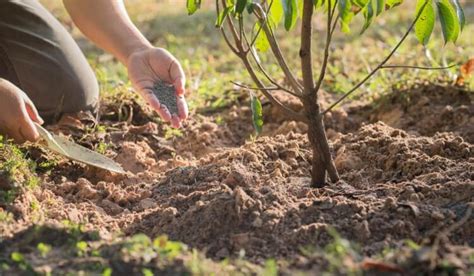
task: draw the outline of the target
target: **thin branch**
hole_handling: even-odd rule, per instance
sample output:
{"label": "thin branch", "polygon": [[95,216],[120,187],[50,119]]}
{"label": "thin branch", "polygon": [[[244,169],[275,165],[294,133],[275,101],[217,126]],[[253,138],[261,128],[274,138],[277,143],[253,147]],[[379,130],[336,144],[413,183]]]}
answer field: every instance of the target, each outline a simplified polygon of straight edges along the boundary
{"label": "thin branch", "polygon": [[296,97],[300,98],[300,95],[284,87],[274,80],[268,73],[263,66],[259,60],[258,56],[256,55],[255,51],[253,51],[250,44],[245,31],[243,33],[243,37],[246,44],[251,54],[253,59],[259,70],[267,79],[270,82],[274,85],[281,90],[290,94]]}
{"label": "thin branch", "polygon": [[243,39],[244,26],[243,21],[243,17],[241,13],[238,18],[239,26],[239,40],[242,41]]}
{"label": "thin branch", "polygon": [[232,83],[243,88],[246,88],[252,90],[262,90],[275,91],[279,91],[277,90],[283,91],[296,97],[298,98],[302,97],[300,95],[296,94],[292,91],[285,88],[278,84],[275,85],[275,87],[257,87],[255,88],[251,87],[231,81],[231,83]]}
{"label": "thin branch", "polygon": [[226,34],[224,28],[221,28],[221,30],[222,36],[223,36],[226,43],[233,53],[237,55],[238,57],[240,54],[236,48],[232,44]]}
{"label": "thin branch", "polygon": [[444,70],[452,68],[461,65],[459,64],[452,64],[452,65],[441,67],[432,67],[426,66],[428,67],[423,66],[419,66],[401,65],[387,65],[381,66],[380,70],[381,69],[401,69],[405,68],[410,69],[431,70]]}
{"label": "thin branch", "polygon": [[286,106],[274,97],[272,96],[270,92],[264,89],[263,90],[264,86],[263,84],[259,79],[250,63],[248,59],[248,56],[243,55],[241,58],[248,72],[253,80],[257,85],[258,87],[262,88],[261,92],[268,98],[271,103],[280,108],[285,112],[286,112],[291,119],[304,122],[307,122],[307,118],[302,114],[301,114]]}
{"label": "thin branch", "polygon": [[[263,28],[263,26],[261,23],[254,37],[253,38],[251,44],[250,42],[250,46],[249,49],[254,46],[254,43],[255,45],[257,39]],[[267,9],[265,14],[268,14],[272,6],[274,1],[272,0],[269,5]]]}
{"label": "thin branch", "polygon": [[290,70],[286,61],[282,53],[278,43],[275,37],[271,27],[269,27],[267,16],[263,9],[260,5],[256,4],[254,5],[257,7],[254,11],[255,16],[256,15],[260,22],[266,35],[272,51],[278,63],[282,69],[285,75],[294,91],[298,93],[302,92],[302,87]]}
{"label": "thin branch", "polygon": [[[222,26],[219,28],[226,43],[231,50],[234,54],[238,55],[238,52],[236,48],[232,44],[227,36],[223,27]],[[220,10],[219,0],[216,0],[215,2],[216,6],[217,16],[219,16]]]}
{"label": "thin branch", "polygon": [[[297,112],[286,106],[271,95],[269,91],[264,89],[265,87],[258,77],[248,58],[248,56],[244,49],[244,47],[241,40],[239,40],[239,36],[236,29],[231,17],[227,17],[228,26],[232,34],[236,44],[237,51],[237,55],[243,62],[246,68],[252,79],[261,90],[262,93],[268,98],[271,103],[284,111],[290,118],[294,120],[306,122],[307,120],[305,116]],[[222,1],[225,8],[225,0]]]}
{"label": "thin branch", "polygon": [[366,82],[386,64],[399,48],[406,39],[414,27],[416,23],[419,19],[426,6],[429,3],[426,1],[421,8],[417,15],[415,19],[410,26],[407,31],[385,59],[374,69],[364,78],[350,90],[347,92],[340,98],[329,107],[322,113],[324,115],[349,96]]}
{"label": "thin branch", "polygon": [[238,83],[233,81],[229,81],[233,84],[239,87],[251,90],[259,90],[276,91],[281,89],[278,87],[251,87],[244,84]]}
{"label": "thin branch", "polygon": [[327,30],[326,41],[325,45],[323,61],[320,72],[319,77],[314,89],[315,93],[317,93],[321,87],[324,80],[327,69],[328,62],[330,54],[329,52],[330,46],[332,40],[332,36],[334,32],[336,25],[338,17],[337,16],[334,22],[332,21],[336,10],[337,4],[337,0],[334,3],[334,7],[331,6],[331,1],[328,1],[328,13]]}

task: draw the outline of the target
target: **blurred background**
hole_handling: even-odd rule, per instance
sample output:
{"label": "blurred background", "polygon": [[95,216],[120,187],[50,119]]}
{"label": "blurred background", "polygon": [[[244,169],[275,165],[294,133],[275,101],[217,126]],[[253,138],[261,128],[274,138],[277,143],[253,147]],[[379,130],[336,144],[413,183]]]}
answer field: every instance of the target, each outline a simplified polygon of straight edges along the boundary
{"label": "blurred background", "polygon": [[[224,105],[232,104],[242,93],[230,81],[251,84],[248,76],[240,62],[227,47],[215,26],[216,14],[213,1],[203,1],[202,8],[193,15],[187,16],[186,0],[129,0],[124,2],[132,19],[149,40],[157,46],[166,48],[180,60],[186,71],[189,97],[192,110],[211,109]],[[329,93],[342,93],[348,90],[387,54],[405,32],[414,16],[414,1],[406,1],[401,6],[381,15],[362,36],[359,35],[360,19],[355,20],[350,34],[344,34],[337,30],[335,36],[327,79],[323,88]],[[436,66],[466,62],[470,57],[474,57],[474,45],[472,41],[472,34],[474,30],[474,1],[463,1],[465,9],[467,25],[455,46],[451,43],[444,45],[439,25],[437,25],[431,41],[426,48],[419,45],[413,33],[389,63],[394,64]],[[97,73],[104,94],[110,93],[118,86],[128,85],[128,80],[124,68],[111,56],[98,49],[84,38],[73,24],[62,6],[62,1],[52,0],[40,0],[72,33]],[[378,74],[354,96],[371,98],[420,81],[448,81],[455,80],[458,68],[444,71],[398,70],[384,70]],[[296,34],[299,30],[297,26],[290,34],[279,27],[278,36],[281,45],[292,68],[299,76],[299,40]],[[313,54],[316,68],[320,62],[324,45],[324,33],[324,16],[320,11],[316,16]],[[268,53],[258,53],[266,69],[275,79],[282,80],[283,76],[273,59]],[[254,22],[247,22],[246,26],[249,33],[252,31]]]}

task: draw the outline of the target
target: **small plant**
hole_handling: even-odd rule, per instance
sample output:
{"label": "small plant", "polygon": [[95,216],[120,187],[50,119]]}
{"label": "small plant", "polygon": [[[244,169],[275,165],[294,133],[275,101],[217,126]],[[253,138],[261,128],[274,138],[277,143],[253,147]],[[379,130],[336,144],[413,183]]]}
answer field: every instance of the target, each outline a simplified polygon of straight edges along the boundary
{"label": "small plant", "polygon": [[36,165],[33,161],[27,159],[18,146],[0,136],[0,202],[5,203],[11,203],[20,193],[24,189],[34,189],[39,183],[39,179],[34,172]]}
{"label": "small plant", "polygon": [[[345,93],[325,110],[321,110],[319,102],[319,94],[330,66],[331,46],[332,38],[338,24],[343,32],[349,32],[352,20],[358,15],[364,18],[361,28],[361,34],[383,13],[402,4],[403,0],[215,0],[217,15],[216,25],[220,30],[224,39],[233,53],[240,58],[256,87],[240,86],[259,91],[274,105],[281,109],[290,119],[301,121],[308,125],[308,137],[312,147],[313,156],[311,174],[313,187],[323,187],[326,183],[327,174],[333,183],[340,179],[333,161],[324,126],[324,116],[369,80],[374,74],[383,69],[400,68],[435,69],[400,65],[387,65],[388,62],[413,30],[420,43],[427,45],[433,31],[437,13],[444,38],[446,43],[456,41],[465,23],[465,17],[459,0],[417,0],[416,10],[414,14],[414,19],[403,36],[392,49],[389,54],[352,88]],[[294,71],[290,69],[280,48],[275,32],[282,22],[287,32],[294,28],[301,17],[300,46],[299,54],[301,62],[300,70],[303,81],[298,80]],[[313,21],[314,13],[320,11],[326,14],[326,25],[325,46],[322,50],[323,62],[318,65],[319,71],[315,78],[312,55],[313,49],[312,45]],[[274,79],[266,70],[260,60],[257,50],[271,52],[285,77],[286,84],[282,84]],[[280,101],[271,93],[276,90],[282,91],[298,98],[304,106],[302,111],[293,110]],[[253,122],[258,132],[262,126],[261,113],[257,97],[252,97]],[[189,14],[195,13],[200,7],[202,0],[187,0],[187,9]],[[250,34],[246,27],[249,22],[254,26]]]}
{"label": "small plant", "polygon": [[51,251],[52,247],[50,245],[40,242],[37,246],[37,248],[40,254],[43,258],[47,257],[48,253]]}

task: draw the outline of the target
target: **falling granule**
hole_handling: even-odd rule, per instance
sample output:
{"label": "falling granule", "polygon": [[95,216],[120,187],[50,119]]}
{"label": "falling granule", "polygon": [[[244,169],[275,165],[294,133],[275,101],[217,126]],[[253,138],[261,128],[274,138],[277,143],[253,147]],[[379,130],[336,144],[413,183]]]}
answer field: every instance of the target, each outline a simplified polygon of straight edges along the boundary
{"label": "falling granule", "polygon": [[160,104],[165,105],[168,109],[171,115],[178,115],[178,111],[176,95],[176,91],[173,85],[168,84],[163,81],[159,80],[161,81],[156,82],[153,90],[155,97],[159,100]]}

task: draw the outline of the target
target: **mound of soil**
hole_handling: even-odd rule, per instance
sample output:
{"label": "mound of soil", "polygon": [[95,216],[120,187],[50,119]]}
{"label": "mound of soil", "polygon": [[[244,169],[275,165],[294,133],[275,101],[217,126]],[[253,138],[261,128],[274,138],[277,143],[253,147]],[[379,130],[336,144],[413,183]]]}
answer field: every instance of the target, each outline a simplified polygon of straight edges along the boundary
{"label": "mound of soil", "polygon": [[[384,97],[369,106],[366,118],[369,122],[383,121],[393,127],[403,129],[411,133],[415,133],[426,136],[431,136],[438,132],[452,132],[462,137],[470,143],[474,143],[474,93],[458,87],[437,85],[424,85],[419,87],[395,92]],[[353,110],[351,112],[360,113],[362,112]]]}
{"label": "mound of soil", "polygon": [[[306,137],[298,134],[279,135],[274,138],[262,138],[246,145],[201,159],[196,166],[179,168],[170,171],[164,179],[154,186],[150,199],[157,205],[138,217],[125,229],[126,233],[144,232],[152,236],[165,233],[172,238],[206,250],[210,256],[220,258],[238,254],[244,248],[248,257],[256,261],[271,257],[294,257],[299,254],[302,247],[325,245],[330,239],[327,229],[332,226],[345,237],[361,244],[363,251],[369,254],[380,253],[386,246],[394,246],[405,238],[419,242],[458,220],[465,214],[469,203],[474,196],[474,163],[474,147],[455,135],[438,135],[432,138],[416,137],[381,123],[364,126],[356,133],[343,136],[333,144],[337,152],[336,162],[342,174],[342,181],[324,189],[316,190],[309,188],[308,173],[310,154]],[[474,245],[474,221],[470,220],[464,227],[451,234],[454,243]]]}

